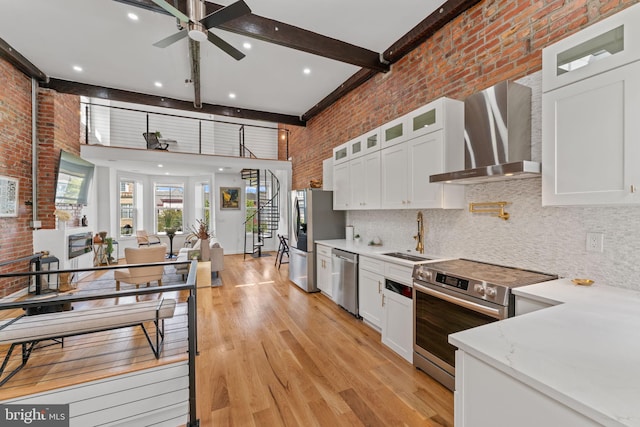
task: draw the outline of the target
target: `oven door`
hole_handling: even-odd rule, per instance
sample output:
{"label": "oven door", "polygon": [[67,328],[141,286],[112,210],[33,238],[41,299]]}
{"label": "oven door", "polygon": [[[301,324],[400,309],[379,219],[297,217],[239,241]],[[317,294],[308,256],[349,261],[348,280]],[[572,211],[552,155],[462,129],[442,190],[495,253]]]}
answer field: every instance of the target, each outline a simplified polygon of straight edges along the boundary
{"label": "oven door", "polygon": [[[490,302],[477,299],[439,286],[435,286],[422,282],[414,282],[413,288],[414,296],[414,365],[432,374],[429,369],[425,369],[419,362],[424,359],[447,373],[452,385],[455,371],[455,355],[456,347],[448,343],[448,335],[506,318],[508,313],[507,308]],[[437,375],[431,375],[441,382]],[[440,371],[436,374],[445,374]]]}

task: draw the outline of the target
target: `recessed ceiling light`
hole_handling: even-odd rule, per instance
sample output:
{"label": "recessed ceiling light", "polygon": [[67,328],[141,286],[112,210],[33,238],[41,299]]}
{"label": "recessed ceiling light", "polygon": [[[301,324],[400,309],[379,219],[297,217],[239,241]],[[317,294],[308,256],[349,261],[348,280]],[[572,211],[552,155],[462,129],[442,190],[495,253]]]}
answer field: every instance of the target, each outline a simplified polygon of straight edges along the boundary
{"label": "recessed ceiling light", "polygon": [[308,68],[304,68],[303,71],[304,74],[309,75],[311,73],[311,69],[307,67]]}
{"label": "recessed ceiling light", "polygon": [[82,72],[83,70],[83,68],[77,65],[74,65],[73,68],[74,71],[78,72]]}
{"label": "recessed ceiling light", "polygon": [[162,83],[157,81],[157,82],[154,83],[155,86],[159,88],[163,86],[163,84]]}
{"label": "recessed ceiling light", "polygon": [[127,14],[128,18],[133,21],[138,21],[139,19],[139,17],[135,14],[130,12],[130,13]]}
{"label": "recessed ceiling light", "polygon": [[158,164],[158,167],[161,168],[163,167],[163,164]]}
{"label": "recessed ceiling light", "polygon": [[234,93],[229,93],[229,98],[234,99],[236,98],[236,94]]}
{"label": "recessed ceiling light", "polygon": [[251,49],[252,45],[248,42],[244,42],[243,45],[244,48],[247,49]]}
{"label": "recessed ceiling light", "polygon": [[170,173],[169,172],[165,172],[165,175],[170,175]]}
{"label": "recessed ceiling light", "polygon": [[222,172],[223,170],[224,172],[224,168],[222,167],[221,166],[218,170]]}

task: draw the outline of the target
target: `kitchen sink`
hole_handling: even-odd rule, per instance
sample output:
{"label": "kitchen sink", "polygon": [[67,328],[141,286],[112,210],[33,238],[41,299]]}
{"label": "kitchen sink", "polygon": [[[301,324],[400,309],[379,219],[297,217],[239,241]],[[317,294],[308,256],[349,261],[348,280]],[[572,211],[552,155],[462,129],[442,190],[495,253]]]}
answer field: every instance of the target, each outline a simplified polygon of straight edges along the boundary
{"label": "kitchen sink", "polygon": [[430,260],[430,258],[422,257],[409,254],[401,252],[394,252],[390,253],[385,253],[381,255],[383,255],[406,260],[416,262],[425,261]]}

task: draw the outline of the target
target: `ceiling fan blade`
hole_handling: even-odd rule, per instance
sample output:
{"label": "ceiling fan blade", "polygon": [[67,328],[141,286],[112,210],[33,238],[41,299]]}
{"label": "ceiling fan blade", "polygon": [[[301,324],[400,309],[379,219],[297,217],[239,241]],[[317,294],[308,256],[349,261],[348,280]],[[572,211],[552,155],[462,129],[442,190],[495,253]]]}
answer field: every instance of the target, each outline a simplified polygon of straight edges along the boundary
{"label": "ceiling fan blade", "polygon": [[183,22],[189,22],[189,17],[188,17],[183,13],[179,10],[164,0],[151,0],[151,1],[165,10]]}
{"label": "ceiling fan blade", "polygon": [[244,15],[251,13],[251,9],[249,7],[243,0],[240,0],[230,5],[222,8],[204,17],[204,18],[199,21],[208,29],[212,28]]}
{"label": "ceiling fan blade", "polygon": [[243,59],[246,55],[219,37],[208,31],[207,32],[207,36],[209,41],[228,54],[234,58],[234,59],[239,60]]}
{"label": "ceiling fan blade", "polygon": [[188,35],[188,31],[184,30],[182,30],[157,42],[153,44],[155,46],[161,48],[165,48],[174,43],[184,38]]}

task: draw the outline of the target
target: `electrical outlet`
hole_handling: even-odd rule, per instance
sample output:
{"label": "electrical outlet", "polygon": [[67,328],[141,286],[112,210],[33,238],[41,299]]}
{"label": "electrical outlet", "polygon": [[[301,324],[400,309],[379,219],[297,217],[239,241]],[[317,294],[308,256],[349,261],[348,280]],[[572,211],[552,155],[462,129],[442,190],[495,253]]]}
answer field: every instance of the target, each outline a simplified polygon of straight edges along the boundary
{"label": "electrical outlet", "polygon": [[603,252],[603,240],[604,236],[603,233],[588,232],[586,235],[586,252]]}

